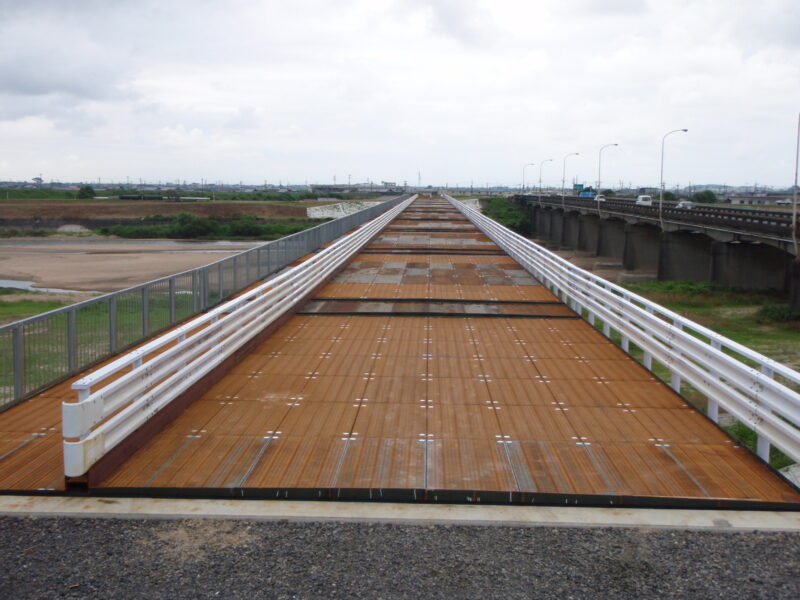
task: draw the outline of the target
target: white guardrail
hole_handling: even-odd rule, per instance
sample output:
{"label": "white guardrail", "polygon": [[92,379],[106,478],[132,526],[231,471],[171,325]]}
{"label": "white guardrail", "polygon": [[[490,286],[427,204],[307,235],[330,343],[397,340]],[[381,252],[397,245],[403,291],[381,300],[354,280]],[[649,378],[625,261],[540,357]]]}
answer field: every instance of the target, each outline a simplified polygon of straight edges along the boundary
{"label": "white guardrail", "polygon": [[[757,455],[769,463],[770,445],[774,445],[796,462],[800,462],[800,395],[773,377],[778,376],[792,386],[800,386],[800,373],[646,299],[575,266],[542,247],[498,224],[484,215],[449,196],[444,197],[483,232],[579,314],[594,325],[598,318],[602,321],[604,336],[611,337],[612,329],[620,335],[622,349],[628,353],[630,342],[642,349],[644,366],[651,370],[654,358],[671,372],[670,386],[680,394],[682,379],[707,398],[709,417],[717,423],[720,407],[757,434]],[[756,364],[755,368],[742,361]]]}
{"label": "white guardrail", "polygon": [[[230,356],[239,348],[303,299],[313,288],[343,265],[415,199],[415,195],[394,208],[336,241],[301,264],[287,270],[257,287],[130,352],[73,384],[72,388],[78,390],[77,402],[63,402],[62,407],[65,476],[80,477],[107,453]],[[96,392],[91,389],[102,385]]]}

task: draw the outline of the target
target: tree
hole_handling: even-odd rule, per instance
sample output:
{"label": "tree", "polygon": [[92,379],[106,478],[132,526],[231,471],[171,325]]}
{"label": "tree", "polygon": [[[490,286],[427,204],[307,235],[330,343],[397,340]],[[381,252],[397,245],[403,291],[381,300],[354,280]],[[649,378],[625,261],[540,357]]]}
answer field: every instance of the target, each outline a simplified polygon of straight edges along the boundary
{"label": "tree", "polygon": [[677,201],[677,198],[675,194],[669,191],[664,191],[663,196],[664,201],[673,202]]}
{"label": "tree", "polygon": [[96,194],[94,189],[91,185],[86,185],[80,187],[77,193],[77,199],[89,199],[94,198]]}
{"label": "tree", "polygon": [[603,195],[607,197],[612,197],[615,195],[615,191],[611,189],[606,189],[601,192],[602,194]]}
{"label": "tree", "polygon": [[692,201],[699,203],[717,203],[718,199],[715,193],[709,190],[698,192],[691,197]]}

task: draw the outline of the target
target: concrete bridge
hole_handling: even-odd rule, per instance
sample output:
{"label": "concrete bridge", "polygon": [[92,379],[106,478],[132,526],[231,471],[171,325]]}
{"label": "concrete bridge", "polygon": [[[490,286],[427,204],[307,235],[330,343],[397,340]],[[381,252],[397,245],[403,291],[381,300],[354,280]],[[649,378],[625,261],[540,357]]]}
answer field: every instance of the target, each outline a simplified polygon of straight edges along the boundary
{"label": "concrete bridge", "polygon": [[609,201],[597,203],[590,199],[569,197],[562,203],[559,197],[516,196],[515,200],[525,206],[530,216],[532,236],[552,242],[554,246],[578,250],[619,261],[626,270],[649,270],[656,274],[659,280],[706,281],[725,286],[757,290],[777,290],[789,293],[793,306],[800,306],[800,264],[796,259],[791,233],[790,214],[772,211],[708,207],[685,210],[666,205],[660,219],[658,207],[635,206],[631,201]]}
{"label": "concrete bridge", "polygon": [[[411,197],[226,301],[99,365],[30,397],[0,414],[0,490],[52,494],[292,498],[555,504],[799,509],[800,491],[767,465],[772,447],[800,459],[800,374],[572,266],[449,197]],[[759,438],[755,455],[716,426],[723,413],[748,425]],[[216,289],[206,280],[200,290]]]}

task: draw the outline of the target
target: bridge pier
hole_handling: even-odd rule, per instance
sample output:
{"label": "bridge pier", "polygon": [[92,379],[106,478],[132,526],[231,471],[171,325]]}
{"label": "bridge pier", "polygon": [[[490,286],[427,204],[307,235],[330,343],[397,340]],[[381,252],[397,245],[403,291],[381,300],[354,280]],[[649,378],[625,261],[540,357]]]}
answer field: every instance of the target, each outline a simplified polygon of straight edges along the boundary
{"label": "bridge pier", "polygon": [[789,273],[792,261],[788,254],[778,249],[764,244],[740,242],[716,242],[712,243],[713,259],[711,281],[722,286],[737,287],[755,290],[773,290],[784,291],[788,289]]}
{"label": "bridge pier", "polygon": [[616,219],[598,220],[599,229],[598,234],[597,251],[598,255],[615,258],[622,260],[625,251],[626,241],[626,234],[624,221]]}
{"label": "bridge pier", "polygon": [[661,233],[658,269],[658,280],[685,280],[697,282],[711,281],[713,273],[713,240],[705,235],[688,231],[678,231]]}
{"label": "bridge pier", "polygon": [[551,243],[553,247],[561,247],[590,253],[620,262],[626,270],[642,269],[656,271],[660,280],[708,281],[720,285],[756,290],[776,290],[788,293],[790,306],[800,309],[800,265],[786,245],[773,245],[768,241],[741,241],[729,233],[672,224],[672,230],[663,232],[657,224],[641,221],[633,222],[633,217],[640,219],[642,215],[632,215],[629,222],[615,215],[603,218],[585,207],[569,206],[569,212],[564,213],[559,200],[548,199],[543,206],[536,199],[528,199],[526,209],[530,217],[532,235]]}
{"label": "bridge pier", "polygon": [[564,226],[565,219],[563,211],[551,211],[550,230],[548,238],[557,246],[559,247],[563,244]]}
{"label": "bridge pier", "polygon": [[627,224],[625,228],[624,249],[622,259],[623,266],[626,270],[647,269],[657,270],[659,266],[660,242],[660,230],[655,226],[636,224]]}
{"label": "bridge pier", "polygon": [[599,219],[596,215],[579,215],[578,226],[579,226],[578,235],[577,249],[581,251],[591,252],[597,255],[599,251],[600,232]]}
{"label": "bridge pier", "polygon": [[789,287],[790,299],[789,304],[792,309],[800,309],[800,257],[799,257],[791,261],[789,268]]}
{"label": "bridge pier", "polygon": [[577,249],[579,245],[580,233],[580,214],[577,212],[569,212],[564,214],[563,223],[563,233],[561,243],[562,245],[572,249]]}

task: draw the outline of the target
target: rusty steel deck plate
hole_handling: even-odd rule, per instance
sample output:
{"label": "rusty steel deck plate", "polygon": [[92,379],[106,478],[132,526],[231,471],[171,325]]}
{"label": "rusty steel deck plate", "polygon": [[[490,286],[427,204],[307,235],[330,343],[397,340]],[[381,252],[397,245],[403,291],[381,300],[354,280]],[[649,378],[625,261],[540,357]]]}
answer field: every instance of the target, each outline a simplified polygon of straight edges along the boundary
{"label": "rusty steel deck plate", "polygon": [[[417,200],[293,318],[259,346],[96,489],[96,493],[204,495],[295,498],[332,498],[649,505],[800,508],[800,494],[759,460],[564,305],[443,200]],[[33,490],[63,486],[60,470],[59,402],[70,391],[64,384],[0,415],[0,488]]]}

